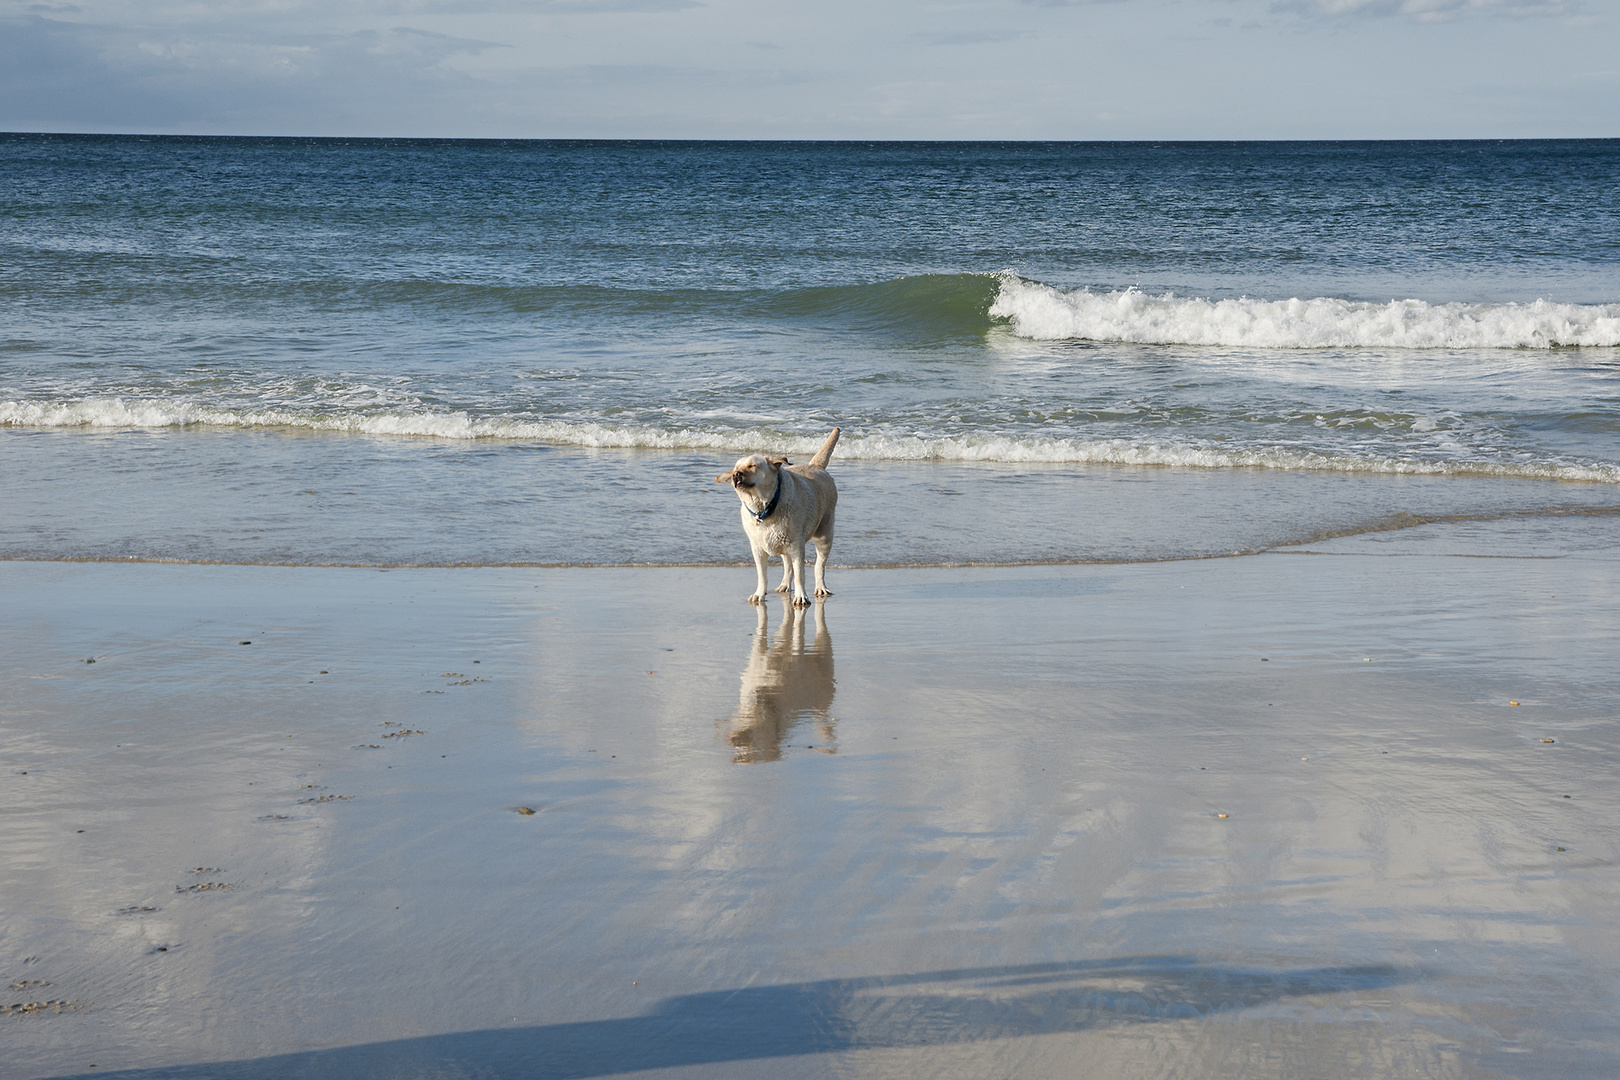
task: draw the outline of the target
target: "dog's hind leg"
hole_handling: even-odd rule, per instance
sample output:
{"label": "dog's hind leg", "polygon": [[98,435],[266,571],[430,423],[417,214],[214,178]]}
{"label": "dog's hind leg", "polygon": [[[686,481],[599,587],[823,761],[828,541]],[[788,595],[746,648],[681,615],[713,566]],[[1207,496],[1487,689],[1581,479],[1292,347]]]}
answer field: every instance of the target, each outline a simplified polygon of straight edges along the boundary
{"label": "dog's hind leg", "polygon": [[818,530],[811,538],[816,550],[817,556],[815,567],[815,596],[824,597],[832,595],[826,587],[825,576],[833,535],[833,519],[830,512]]}
{"label": "dog's hind leg", "polygon": [[830,541],[817,536],[813,541],[816,549],[817,557],[814,571],[815,589],[813,594],[817,597],[826,597],[833,594],[826,588],[825,573],[830,551]]}
{"label": "dog's hind leg", "polygon": [[775,589],[776,593],[784,594],[788,593],[791,583],[791,565],[789,557],[785,554],[781,557],[782,561],[782,575],[780,584]]}

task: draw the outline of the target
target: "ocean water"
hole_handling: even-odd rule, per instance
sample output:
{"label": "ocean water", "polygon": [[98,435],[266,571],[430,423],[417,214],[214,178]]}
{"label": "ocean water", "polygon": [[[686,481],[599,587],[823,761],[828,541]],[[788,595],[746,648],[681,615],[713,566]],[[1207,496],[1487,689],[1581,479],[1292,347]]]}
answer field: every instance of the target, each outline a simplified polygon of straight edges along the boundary
{"label": "ocean water", "polygon": [[712,480],[740,453],[810,454],[834,424],[844,429],[833,467],[842,491],[834,563],[866,565],[1170,559],[1248,552],[1351,533],[1457,521],[1536,521],[1541,545],[1608,543],[1620,518],[1620,141],[1228,144],[464,142],[0,135],[0,558],[350,564],[729,563],[748,558],[732,492]]}

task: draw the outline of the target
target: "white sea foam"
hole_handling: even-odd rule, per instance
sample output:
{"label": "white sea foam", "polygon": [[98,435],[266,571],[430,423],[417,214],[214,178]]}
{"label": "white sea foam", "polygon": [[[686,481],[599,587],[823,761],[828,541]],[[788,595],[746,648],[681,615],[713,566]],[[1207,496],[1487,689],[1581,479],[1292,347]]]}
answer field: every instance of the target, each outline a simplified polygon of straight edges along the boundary
{"label": "white sea foam", "polygon": [[1529,303],[1474,304],[1462,303],[1432,304],[1411,298],[1381,304],[1328,298],[1272,300],[1246,298],[1219,300],[1148,294],[1135,289],[1109,292],[1067,291],[1005,274],[989,315],[1008,320],[1013,331],[1023,337],[1046,340],[1078,339],[1149,344],[1173,344],[1276,348],[1374,347],[1403,349],[1620,347],[1620,304],[1578,305],[1537,300]]}
{"label": "white sea foam", "polygon": [[[758,429],[674,429],[502,416],[479,417],[465,412],[354,412],[281,409],[250,411],[163,400],[132,401],[111,397],[58,402],[0,401],[0,426],[45,428],[150,429],[195,426],[305,430],[455,440],[535,440],[586,448],[696,450],[735,453],[769,452],[808,457],[821,445],[822,433],[798,436]],[[1620,483],[1620,465],[1607,462],[1426,457],[1368,449],[1364,453],[1225,446],[1150,437],[1094,439],[989,434],[928,437],[875,433],[846,435],[837,448],[838,458],[873,461],[1044,464],[1103,464],[1221,469],[1248,468],[1424,475],[1474,475]],[[1420,417],[1412,430],[1425,430]]]}

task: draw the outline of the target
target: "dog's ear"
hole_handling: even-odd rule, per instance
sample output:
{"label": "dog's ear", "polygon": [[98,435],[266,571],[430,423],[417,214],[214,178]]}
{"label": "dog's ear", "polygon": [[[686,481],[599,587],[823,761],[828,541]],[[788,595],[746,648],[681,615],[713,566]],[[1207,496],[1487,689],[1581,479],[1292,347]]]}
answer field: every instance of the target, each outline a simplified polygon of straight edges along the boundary
{"label": "dog's ear", "polygon": [[715,477],[715,481],[719,483],[728,483],[732,482],[735,473],[727,473]]}
{"label": "dog's ear", "polygon": [[791,462],[785,457],[771,457],[767,459],[771,464],[779,468],[783,466],[791,464]]}

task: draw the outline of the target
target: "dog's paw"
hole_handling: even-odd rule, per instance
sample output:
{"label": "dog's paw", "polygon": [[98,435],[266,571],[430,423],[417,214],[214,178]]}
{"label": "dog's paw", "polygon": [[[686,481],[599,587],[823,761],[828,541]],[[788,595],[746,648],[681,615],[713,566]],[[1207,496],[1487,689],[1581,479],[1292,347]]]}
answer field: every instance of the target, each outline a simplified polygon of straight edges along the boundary
{"label": "dog's paw", "polygon": [[784,581],[783,583],[776,587],[775,592],[785,594],[790,590],[790,584],[788,581]]}
{"label": "dog's paw", "polygon": [[745,599],[752,605],[762,605],[765,601],[765,593],[755,593],[750,595]]}
{"label": "dog's paw", "polygon": [[810,599],[802,594],[798,594],[793,597],[792,605],[799,608],[808,607],[811,603]]}
{"label": "dog's paw", "polygon": [[824,587],[818,587],[813,594],[818,598],[824,598],[833,595],[831,592]]}

